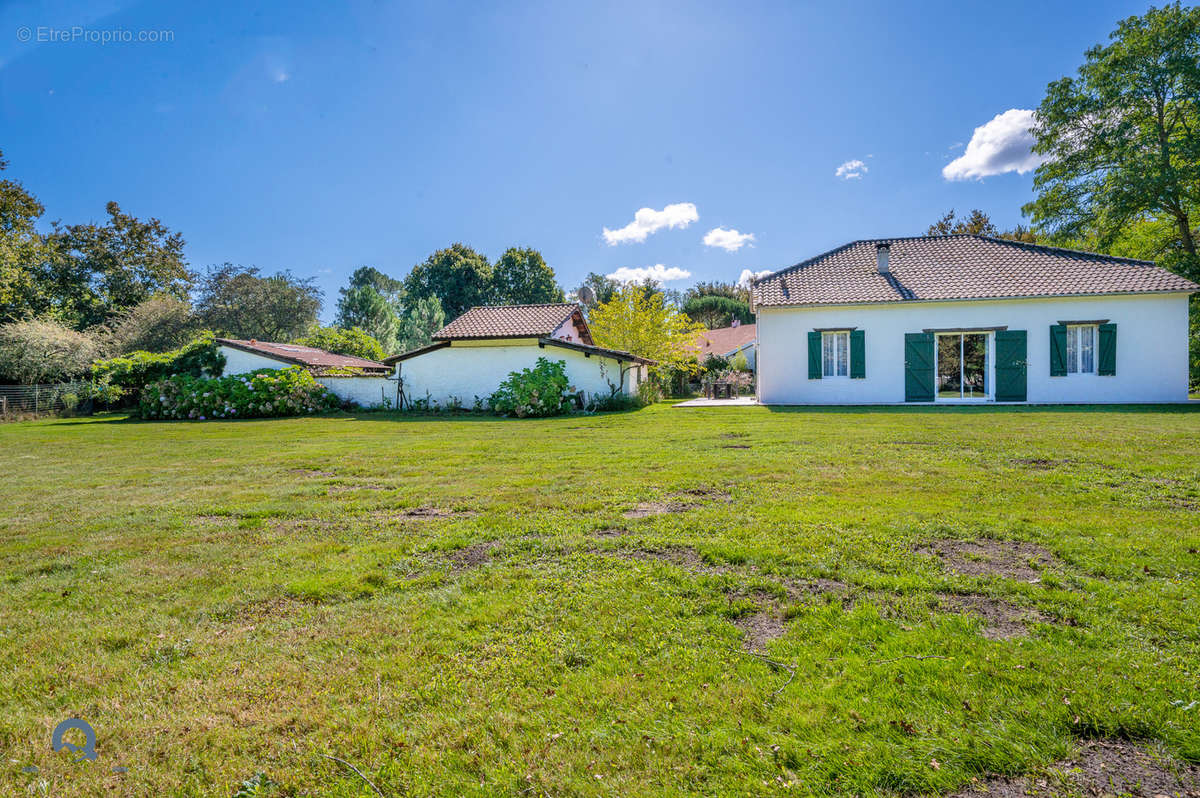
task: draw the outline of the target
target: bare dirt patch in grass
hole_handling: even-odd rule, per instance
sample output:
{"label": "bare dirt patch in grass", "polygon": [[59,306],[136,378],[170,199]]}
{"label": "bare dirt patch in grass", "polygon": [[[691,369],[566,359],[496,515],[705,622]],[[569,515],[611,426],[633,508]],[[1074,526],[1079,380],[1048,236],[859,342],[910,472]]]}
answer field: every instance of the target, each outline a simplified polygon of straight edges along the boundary
{"label": "bare dirt patch in grass", "polygon": [[747,444],[725,444],[720,448],[731,449],[745,450],[753,448]]}
{"label": "bare dirt patch in grass", "polygon": [[493,556],[496,550],[500,548],[501,542],[494,541],[482,541],[453,551],[448,554],[452,573],[478,567],[488,563]]}
{"label": "bare dirt patch in grass", "polygon": [[1076,755],[1035,774],[1013,777],[993,777],[956,794],[951,798],[1025,798],[1029,796],[1079,795],[1084,796],[1131,795],[1152,798],[1159,796],[1200,796],[1200,766],[1172,761],[1159,760],[1132,743],[1123,741],[1089,741],[1084,743]]}
{"label": "bare dirt patch in grass", "polygon": [[327,478],[337,476],[337,473],[333,471],[305,468],[295,468],[287,470],[289,474],[301,476]]}
{"label": "bare dirt patch in grass", "polygon": [[418,520],[441,519],[471,517],[477,515],[477,511],[471,510],[455,510],[433,507],[414,507],[412,508],[401,508],[378,511],[371,515],[377,520]]}
{"label": "bare dirt patch in grass", "polygon": [[628,510],[623,514],[625,518],[634,519],[669,513],[680,513],[695,509],[708,502],[729,502],[732,498],[730,493],[723,490],[707,488],[698,488],[678,492],[670,495],[667,500],[659,501],[643,502]]}
{"label": "bare dirt patch in grass", "polygon": [[382,491],[392,489],[393,486],[375,483],[360,483],[356,484],[340,484],[328,486],[327,493],[331,494],[344,493],[356,491]]}
{"label": "bare dirt patch in grass", "polygon": [[655,560],[669,563],[695,574],[721,574],[738,571],[737,567],[725,564],[715,565],[705,561],[695,549],[685,546],[668,545],[659,547],[643,547],[607,552],[595,552],[602,554],[608,554],[630,560]]}
{"label": "bare dirt patch in grass", "polygon": [[850,586],[837,580],[823,578],[811,579],[797,579],[788,577],[781,580],[783,585],[787,591],[789,598],[795,600],[816,598],[835,599],[840,599],[844,607],[853,607],[853,600],[850,596],[851,592]]}
{"label": "bare dirt patch in grass", "polygon": [[1035,458],[1014,458],[1010,460],[1011,464],[1029,469],[1029,470],[1048,471],[1069,465],[1072,461],[1067,459],[1055,460],[1057,459]]}
{"label": "bare dirt patch in grass", "polygon": [[748,652],[766,653],[766,644],[770,641],[781,637],[786,631],[785,621],[781,611],[772,604],[766,609],[739,617],[733,622],[743,633],[743,646]]}
{"label": "bare dirt patch in grass", "polygon": [[931,554],[941,559],[948,569],[957,574],[969,576],[997,576],[1029,582],[1039,581],[1042,570],[1058,562],[1052,553],[1041,547],[1031,543],[1015,541],[995,541],[991,540],[969,541],[947,539],[934,541],[916,548],[917,553]]}
{"label": "bare dirt patch in grass", "polygon": [[604,539],[608,539],[622,537],[631,534],[629,530],[622,528],[603,528],[592,532],[591,536],[595,538]]}
{"label": "bare dirt patch in grass", "polygon": [[1036,609],[1018,606],[996,598],[977,595],[943,594],[939,596],[941,605],[952,612],[981,618],[983,625],[982,633],[987,639],[1002,640],[1027,635],[1029,622],[1050,622],[1050,618]]}

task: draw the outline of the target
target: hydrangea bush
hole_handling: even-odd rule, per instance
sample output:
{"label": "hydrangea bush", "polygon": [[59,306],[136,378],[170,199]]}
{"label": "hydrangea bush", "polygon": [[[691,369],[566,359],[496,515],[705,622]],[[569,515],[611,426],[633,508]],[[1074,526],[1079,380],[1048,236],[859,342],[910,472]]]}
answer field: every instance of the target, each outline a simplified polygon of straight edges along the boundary
{"label": "hydrangea bush", "polygon": [[201,420],[290,416],[319,413],[337,409],[340,403],[337,397],[315,380],[309,372],[297,366],[277,370],[265,369],[251,373],[210,379],[179,375],[147,385],[139,402],[139,414],[145,419],[188,419]]}
{"label": "hydrangea bush", "polygon": [[543,417],[568,413],[575,404],[575,391],[570,385],[566,375],[564,361],[552,361],[540,356],[534,367],[510,373],[508,377],[489,398],[488,403],[494,412],[500,415],[523,417]]}

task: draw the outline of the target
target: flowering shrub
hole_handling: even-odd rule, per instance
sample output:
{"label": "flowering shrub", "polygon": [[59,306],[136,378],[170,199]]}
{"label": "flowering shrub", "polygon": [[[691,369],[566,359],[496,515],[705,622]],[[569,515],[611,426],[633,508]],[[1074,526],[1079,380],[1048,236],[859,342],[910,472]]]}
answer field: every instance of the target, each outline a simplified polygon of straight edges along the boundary
{"label": "flowering shrub", "polygon": [[166,353],[134,352],[110,359],[95,361],[91,367],[93,382],[112,392],[109,401],[116,401],[123,397],[129,405],[137,404],[147,386],[174,375],[189,375],[193,377],[216,377],[222,373],[226,360],[220,353],[212,333],[204,333],[190,343],[180,348]]}
{"label": "flowering shrub", "polygon": [[142,392],[139,407],[140,416],[147,419],[193,419],[198,420],[290,416],[316,413],[337,409],[340,401],[305,370],[297,366],[278,370],[263,369],[252,373],[209,379],[179,375],[147,385]]}
{"label": "flowering shrub", "polygon": [[575,390],[569,386],[564,361],[550,361],[540,356],[533,368],[511,373],[508,377],[491,396],[488,402],[494,412],[500,415],[510,415],[520,417],[541,417],[562,414],[570,411],[574,404]]}

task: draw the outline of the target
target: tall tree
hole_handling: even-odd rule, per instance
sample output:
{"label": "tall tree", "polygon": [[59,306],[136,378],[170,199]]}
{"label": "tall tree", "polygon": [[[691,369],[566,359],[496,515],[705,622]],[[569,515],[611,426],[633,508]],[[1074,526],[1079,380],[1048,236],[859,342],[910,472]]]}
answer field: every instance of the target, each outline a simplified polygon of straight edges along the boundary
{"label": "tall tree", "polygon": [[1034,149],[1048,158],[1033,176],[1037,198],[1024,207],[1036,226],[1060,237],[1092,239],[1104,251],[1132,224],[1154,218],[1168,218],[1175,229],[1158,259],[1164,265],[1190,277],[1200,277],[1196,223],[1200,196],[1200,8],[1175,4],[1122,20],[1110,37],[1111,43],[1090,48],[1076,77],[1065,77],[1050,84],[1032,129],[1037,141]]}
{"label": "tall tree", "polygon": [[341,289],[335,324],[345,329],[360,328],[377,340],[387,353],[396,350],[399,318],[405,293],[402,281],[391,278],[373,267],[361,267],[352,274],[347,287]]}
{"label": "tall tree", "polygon": [[706,296],[718,296],[730,298],[748,305],[750,298],[750,292],[748,286],[716,281],[711,282],[699,282],[685,291],[683,297],[684,303],[696,298]]}
{"label": "tall tree", "polygon": [[144,221],[123,212],[115,201],[106,205],[109,220],[103,225],[92,223],[63,226],[56,225],[48,240],[54,250],[50,273],[51,290],[62,303],[62,316],[81,328],[101,323],[159,293],[186,299],[195,278],[184,256],[185,241],[180,234],[172,232],[155,217]]}
{"label": "tall tree", "polygon": [[123,312],[98,329],[103,348],[108,355],[120,355],[135,351],[161,353],[177,349],[195,338],[200,331],[201,323],[188,302],[169,295],[157,295]]}
{"label": "tall tree", "polygon": [[932,236],[958,234],[970,234],[990,236],[998,236],[999,232],[987,214],[978,209],[973,209],[966,218],[957,218],[954,209],[951,209],[936,222],[929,227],[926,234]]}
{"label": "tall tree", "polygon": [[[609,302],[620,288],[620,283],[606,276],[593,272],[589,272],[575,293],[581,303],[588,308]],[[585,296],[584,288],[590,289],[591,301],[584,301],[583,297]]]}
{"label": "tall tree", "polygon": [[534,304],[564,302],[564,293],[557,283],[554,271],[547,264],[539,251],[529,248],[509,248],[493,267],[494,301],[505,304]]}
{"label": "tall tree", "polygon": [[728,327],[736,320],[740,323],[750,323],[754,318],[747,303],[723,295],[708,294],[687,299],[682,306],[683,313],[693,320],[702,324],[709,330]]}
{"label": "tall tree", "polygon": [[423,262],[415,265],[404,284],[410,302],[435,296],[440,302],[446,318],[453,320],[472,306],[490,304],[493,300],[493,272],[487,258],[461,243],[455,243],[451,247],[434,252]]}
{"label": "tall tree", "polygon": [[[43,263],[46,255],[44,238],[37,232],[36,223],[45,210],[39,201],[16,180],[0,179],[0,322],[16,320],[37,313],[44,313],[50,309],[48,301],[40,293],[34,270],[36,266]],[[7,169],[8,163],[0,150],[0,173]]]}
{"label": "tall tree", "polygon": [[198,313],[206,325],[219,334],[237,338],[271,341],[290,341],[302,335],[315,324],[321,307],[322,293],[311,279],[298,279],[286,270],[269,276],[262,276],[257,268],[237,266],[228,263],[209,269],[201,282],[197,305]]}
{"label": "tall tree", "polygon": [[662,293],[647,293],[640,285],[626,285],[619,289],[608,302],[594,307],[589,314],[589,327],[598,346],[626,351],[657,361],[651,373],[660,378],[673,370],[692,370],[696,368],[694,347],[698,338],[704,331],[704,326],[691,320],[676,308],[665,303]]}
{"label": "tall tree", "polygon": [[446,317],[439,300],[435,295],[410,302],[408,308],[400,317],[397,335],[397,348],[401,353],[430,344],[433,334],[445,325]]}

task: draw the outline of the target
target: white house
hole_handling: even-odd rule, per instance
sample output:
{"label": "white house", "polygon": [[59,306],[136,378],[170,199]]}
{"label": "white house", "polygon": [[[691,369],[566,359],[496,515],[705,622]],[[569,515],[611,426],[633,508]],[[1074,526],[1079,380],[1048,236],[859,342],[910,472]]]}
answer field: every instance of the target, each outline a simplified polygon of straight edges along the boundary
{"label": "white house", "polygon": [[434,334],[431,345],[385,359],[385,363],[393,365],[406,403],[425,400],[443,405],[457,402],[468,408],[490,396],[512,372],[533,367],[539,357],[565,362],[565,372],[576,390],[588,396],[635,392],[653,362],[629,353],[596,347],[580,307],[572,303],[474,307]]}
{"label": "white house", "polygon": [[768,404],[950,403],[975,402],[1084,403],[1186,402],[1188,389],[1188,298],[1199,286],[1152,263],[974,235],[858,240],[757,280],[751,290],[757,321],[759,401]]}
{"label": "white house", "polygon": [[342,400],[351,401],[365,407],[397,404],[397,384],[390,376],[393,369],[383,363],[356,357],[331,353],[321,349],[294,344],[217,338],[218,350],[226,359],[223,375],[236,375],[263,369],[279,369],[298,365],[311,372],[316,379]]}

